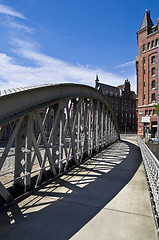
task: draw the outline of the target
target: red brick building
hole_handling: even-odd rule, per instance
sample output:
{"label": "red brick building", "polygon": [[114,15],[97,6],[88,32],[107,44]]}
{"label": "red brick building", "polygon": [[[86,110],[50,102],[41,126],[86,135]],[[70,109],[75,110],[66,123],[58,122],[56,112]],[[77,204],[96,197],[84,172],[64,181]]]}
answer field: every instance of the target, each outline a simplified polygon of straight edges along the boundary
{"label": "red brick building", "polygon": [[152,137],[157,136],[157,125],[158,117],[155,110],[155,105],[158,101],[158,38],[159,30],[158,32],[159,19],[157,19],[157,25],[154,25],[152,21],[150,15],[150,11],[149,13],[146,9],[145,14],[140,27],[137,33],[138,51],[138,56],[136,60],[137,82],[137,97],[138,127],[138,135],[144,137],[146,128],[148,129],[147,132]]}
{"label": "red brick building", "polygon": [[132,91],[130,89],[130,82],[126,79],[124,84],[116,87],[110,85],[104,84],[99,82],[98,75],[96,77],[95,84],[95,88],[102,92],[107,98],[114,111],[115,114],[119,125],[119,128],[120,132],[129,133],[136,133],[137,131],[137,126],[136,107],[136,94]]}

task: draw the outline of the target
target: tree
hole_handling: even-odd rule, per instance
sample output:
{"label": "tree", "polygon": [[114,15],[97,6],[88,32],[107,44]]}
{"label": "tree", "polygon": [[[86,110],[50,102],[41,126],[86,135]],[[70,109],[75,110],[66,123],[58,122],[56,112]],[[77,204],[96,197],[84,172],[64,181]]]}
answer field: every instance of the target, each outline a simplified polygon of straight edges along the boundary
{"label": "tree", "polygon": [[157,112],[158,117],[159,115],[159,103],[155,105],[156,110]]}

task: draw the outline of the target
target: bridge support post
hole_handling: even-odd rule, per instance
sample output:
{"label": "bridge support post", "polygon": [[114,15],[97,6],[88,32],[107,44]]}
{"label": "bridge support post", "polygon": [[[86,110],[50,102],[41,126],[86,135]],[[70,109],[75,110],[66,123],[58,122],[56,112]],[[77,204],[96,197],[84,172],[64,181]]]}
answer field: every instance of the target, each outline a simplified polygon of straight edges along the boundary
{"label": "bridge support post", "polygon": [[25,170],[24,174],[25,172],[24,183],[24,190],[25,192],[29,190],[30,189],[31,181],[31,164],[32,148],[32,137],[33,125],[33,121],[34,119],[32,115],[31,114],[26,117],[25,121],[27,128],[26,138],[25,147]]}
{"label": "bridge support post", "polygon": [[91,112],[92,108],[92,102],[91,99],[89,103],[88,116],[88,156],[90,156],[92,152],[92,141],[91,136],[92,138],[91,134],[92,136],[91,127],[91,118],[92,120],[91,116],[92,110]]}
{"label": "bridge support post", "polygon": [[96,146],[96,151],[100,150],[99,149],[99,101],[96,105],[96,109],[95,120],[95,132]]}
{"label": "bridge support post", "polygon": [[101,114],[101,146],[103,149],[104,145],[104,111],[105,107],[103,104]]}
{"label": "bridge support post", "polygon": [[105,146],[107,146],[108,142],[108,109],[106,109],[105,112],[105,134],[104,132],[105,140]]}
{"label": "bridge support post", "polygon": [[13,186],[15,190],[15,191],[19,191],[22,186],[23,188],[23,183],[21,178],[21,174],[23,170],[23,167],[21,162],[24,156],[24,153],[22,151],[22,147],[24,146],[24,142],[23,133],[24,129],[21,125],[16,136],[15,141],[15,162],[14,175],[14,179]]}
{"label": "bridge support post", "polygon": [[110,117],[110,113],[108,113],[108,144],[110,144],[111,140],[110,142],[111,134],[111,130]]}
{"label": "bridge support post", "polygon": [[89,117],[89,113],[90,103],[86,98],[84,101],[83,116],[84,120],[83,118],[84,122],[83,120],[83,128],[84,126],[83,132],[84,136],[82,137],[84,137],[83,142],[83,152],[82,156],[83,154],[82,158],[84,158],[88,156],[88,144],[89,128],[89,121],[88,123]]}
{"label": "bridge support post", "polygon": [[58,162],[59,160],[58,166],[59,164],[58,168],[59,166],[59,172],[62,172],[63,169],[62,168],[63,150],[63,137],[64,131],[63,133],[64,123],[64,117],[63,110],[62,108],[60,115],[60,119],[59,126],[60,124],[59,129],[59,157]]}

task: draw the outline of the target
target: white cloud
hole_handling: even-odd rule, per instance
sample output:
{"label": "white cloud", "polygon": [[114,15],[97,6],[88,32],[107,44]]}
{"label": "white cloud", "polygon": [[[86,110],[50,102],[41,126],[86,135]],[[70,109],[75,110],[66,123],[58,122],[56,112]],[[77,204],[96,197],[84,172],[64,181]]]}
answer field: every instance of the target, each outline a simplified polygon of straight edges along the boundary
{"label": "white cloud", "polygon": [[20,13],[16,11],[10,7],[5,5],[1,3],[0,4],[0,13],[8,15],[15,17],[16,17],[23,19],[27,19],[24,17],[25,16]]}
{"label": "white cloud", "polygon": [[34,62],[34,66],[30,67],[31,66],[23,66],[16,63],[16,60],[10,57],[5,54],[0,54],[0,70],[1,68],[0,74],[1,90],[11,88],[23,86],[37,85],[41,84],[50,83],[54,83],[71,82],[90,85],[94,86],[94,81],[97,71],[102,82],[113,85],[119,85],[124,80],[119,76],[115,75],[111,73],[106,72],[99,68],[94,69],[87,66],[77,65],[70,64],[61,60],[48,56],[39,52],[34,49],[34,44],[29,43],[21,40],[19,41],[17,40],[18,45],[17,49],[17,53],[21,55],[24,58]]}
{"label": "white cloud", "polygon": [[[0,53],[0,90],[25,86],[29,86],[50,83],[64,83],[68,82],[84,84],[94,86],[94,81],[97,73],[98,73],[100,81],[106,84],[117,86],[118,85],[123,84],[125,79],[119,75],[115,74],[105,71],[99,67],[93,67],[89,65],[84,66],[79,63],[75,64],[68,63],[50,56],[41,53],[39,44],[33,40],[31,42],[25,41],[21,39],[16,38],[16,32],[10,36],[10,43],[14,46],[11,50],[17,56],[13,58],[5,53]],[[14,28],[16,30],[21,30],[28,34],[29,34],[34,30],[22,24],[14,21],[16,20],[12,19],[12,23],[7,17],[7,26]],[[17,12],[11,8],[0,3],[0,13],[1,13],[22,19],[26,19],[22,14]],[[123,67],[134,63],[134,61],[128,63],[117,66],[117,67],[121,66]],[[29,64],[24,64],[26,62]],[[21,61],[21,64],[18,63]]]}
{"label": "white cloud", "polygon": [[124,67],[128,67],[135,64],[135,59],[134,61],[126,62],[128,63],[121,64],[117,66],[115,66],[115,68]]}
{"label": "white cloud", "polygon": [[15,29],[18,30],[23,30],[24,32],[31,33],[33,32],[33,29],[24,25],[18,23],[11,21],[13,22],[8,22],[8,23],[10,27]]}

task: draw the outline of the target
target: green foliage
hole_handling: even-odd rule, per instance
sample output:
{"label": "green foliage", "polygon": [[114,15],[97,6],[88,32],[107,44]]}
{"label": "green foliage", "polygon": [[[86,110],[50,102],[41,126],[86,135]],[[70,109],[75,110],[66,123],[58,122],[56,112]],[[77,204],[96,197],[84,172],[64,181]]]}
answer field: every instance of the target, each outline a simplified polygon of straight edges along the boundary
{"label": "green foliage", "polygon": [[156,110],[157,112],[158,117],[159,115],[159,103],[155,105]]}

